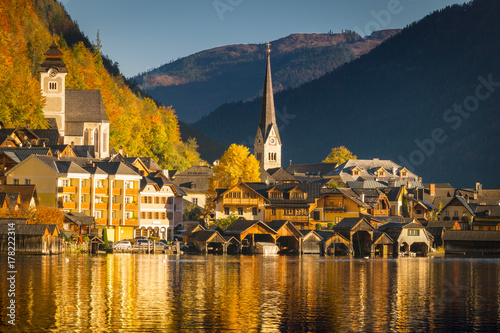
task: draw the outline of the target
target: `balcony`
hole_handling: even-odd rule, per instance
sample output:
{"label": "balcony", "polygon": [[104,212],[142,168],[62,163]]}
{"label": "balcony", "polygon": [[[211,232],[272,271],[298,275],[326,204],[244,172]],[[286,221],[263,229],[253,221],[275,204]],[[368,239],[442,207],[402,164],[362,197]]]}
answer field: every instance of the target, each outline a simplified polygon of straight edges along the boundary
{"label": "balcony", "polygon": [[255,198],[224,198],[223,201],[223,205],[258,205],[259,203],[259,199]]}
{"label": "balcony", "polygon": [[90,203],[86,202],[82,202],[81,205],[81,209],[90,209]]}
{"label": "balcony", "polygon": [[136,210],[134,211],[138,210],[138,208],[137,204],[126,204],[125,206],[125,210]]}
{"label": "balcony", "polygon": [[95,203],[95,209],[98,210],[106,210],[108,208],[108,204],[106,203]]}
{"label": "balcony", "polygon": [[102,194],[106,195],[108,193],[108,189],[104,187],[98,187],[100,188],[95,188],[95,194]]}
{"label": "balcony", "polygon": [[116,188],[112,190],[112,194],[115,195],[119,195],[121,194],[121,190],[120,188]]}
{"label": "balcony", "polygon": [[105,218],[96,218],[95,220],[96,224],[106,225],[107,223],[107,219]]}
{"label": "balcony", "polygon": [[325,205],[324,208],[325,211],[332,212],[346,212],[346,207],[341,205]]}
{"label": "balcony", "polygon": [[125,189],[125,195],[138,195],[138,189]]}
{"label": "balcony", "polygon": [[75,194],[77,189],[75,186],[64,186],[62,187],[58,187],[58,193],[66,193]]}
{"label": "balcony", "polygon": [[121,223],[121,219],[115,219],[117,218],[113,219],[112,220],[112,225],[120,225]]}
{"label": "balcony", "polygon": [[125,221],[125,225],[128,226],[138,226],[138,219],[126,219]]}
{"label": "balcony", "polygon": [[90,187],[81,187],[81,194],[90,194]]}
{"label": "balcony", "polygon": [[62,205],[64,209],[76,209],[76,203],[74,202],[63,202]]}
{"label": "balcony", "polygon": [[113,204],[112,205],[112,210],[121,210],[121,204],[117,203]]}

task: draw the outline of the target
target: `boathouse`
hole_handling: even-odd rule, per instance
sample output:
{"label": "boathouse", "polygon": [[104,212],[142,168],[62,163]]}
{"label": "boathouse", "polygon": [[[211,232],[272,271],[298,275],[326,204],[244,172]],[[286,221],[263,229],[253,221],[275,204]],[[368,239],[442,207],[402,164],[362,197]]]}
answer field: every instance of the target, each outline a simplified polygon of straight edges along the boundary
{"label": "boathouse", "polygon": [[369,255],[373,255],[374,251],[373,246],[373,234],[375,229],[372,226],[365,218],[344,218],[339,223],[334,226],[333,230],[346,238],[349,242],[348,253],[357,257]]}
{"label": "boathouse", "polygon": [[500,231],[469,230],[456,231],[452,230],[445,233],[443,239],[444,241],[445,253],[455,253],[478,254],[500,254]]}
{"label": "boathouse", "polygon": [[273,220],[267,225],[277,232],[276,244],[279,248],[280,253],[301,253],[302,234],[297,228],[294,224],[287,220]]}
{"label": "boathouse", "polygon": [[321,250],[320,243],[323,239],[315,230],[300,230],[303,236],[302,241],[302,253],[305,254],[320,254]]}
{"label": "boathouse", "polygon": [[256,242],[263,242],[276,244],[276,238],[278,237],[278,233],[266,224],[258,220],[248,220],[241,218],[231,224],[225,231],[225,235],[234,236],[240,243],[240,251],[244,253],[255,253],[255,246]]}

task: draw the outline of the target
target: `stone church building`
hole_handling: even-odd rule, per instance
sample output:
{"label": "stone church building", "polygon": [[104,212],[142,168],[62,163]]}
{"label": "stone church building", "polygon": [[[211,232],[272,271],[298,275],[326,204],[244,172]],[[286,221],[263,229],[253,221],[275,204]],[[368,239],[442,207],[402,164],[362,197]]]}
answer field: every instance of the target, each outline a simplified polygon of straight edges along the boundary
{"label": "stone church building", "polygon": [[65,64],[62,59],[62,53],[54,42],[45,54],[45,61],[41,64],[39,69],[42,94],[45,98],[45,104],[43,109],[45,117],[51,126],[58,129],[62,143],[67,144],[90,146],[94,147],[94,154],[96,158],[104,158],[109,157],[109,145],[110,123],[106,114],[100,90],[84,90],[66,89],[65,84],[65,78],[68,72]]}

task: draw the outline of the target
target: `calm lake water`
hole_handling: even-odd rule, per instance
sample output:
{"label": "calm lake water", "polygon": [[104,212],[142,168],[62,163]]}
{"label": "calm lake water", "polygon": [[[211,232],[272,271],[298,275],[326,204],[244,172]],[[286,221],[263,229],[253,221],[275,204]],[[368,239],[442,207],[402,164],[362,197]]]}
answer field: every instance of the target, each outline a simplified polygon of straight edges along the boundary
{"label": "calm lake water", "polygon": [[[306,256],[215,256],[124,254],[101,255],[18,256],[16,282],[16,327],[0,326],[0,330],[7,332],[25,331],[84,332],[97,331],[172,332],[224,331],[247,332],[336,332],[361,331],[365,332],[466,331],[489,332],[500,330],[500,259],[433,258],[376,259],[337,259],[330,257]],[[0,285],[1,325],[6,325],[7,287],[6,278],[1,278]],[[1,277],[6,275],[6,256],[1,256]]]}

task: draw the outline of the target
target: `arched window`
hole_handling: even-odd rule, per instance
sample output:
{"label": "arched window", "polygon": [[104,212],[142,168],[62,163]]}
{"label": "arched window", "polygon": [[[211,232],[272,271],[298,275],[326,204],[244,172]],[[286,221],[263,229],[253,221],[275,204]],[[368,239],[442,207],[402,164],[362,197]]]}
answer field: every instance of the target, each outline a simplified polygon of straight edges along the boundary
{"label": "arched window", "polygon": [[99,132],[97,128],[94,131],[94,149],[95,153],[98,153],[99,151]]}
{"label": "arched window", "polygon": [[107,131],[104,131],[103,136],[103,152],[106,153],[107,153],[108,149],[108,135]]}

